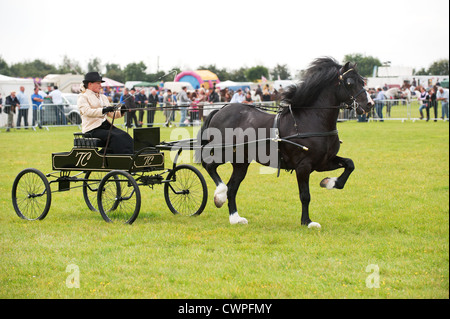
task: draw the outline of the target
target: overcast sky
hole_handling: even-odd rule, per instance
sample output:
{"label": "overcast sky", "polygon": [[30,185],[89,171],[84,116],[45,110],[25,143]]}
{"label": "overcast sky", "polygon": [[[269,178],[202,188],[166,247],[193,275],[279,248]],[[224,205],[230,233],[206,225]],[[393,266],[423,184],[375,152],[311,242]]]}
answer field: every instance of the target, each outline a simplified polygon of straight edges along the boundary
{"label": "overcast sky", "polygon": [[198,0],[126,1],[80,0],[74,1],[34,0],[0,0],[0,56],[9,64],[37,59],[60,66],[64,55],[77,62],[86,70],[89,59],[100,58],[102,64],[117,63],[123,67],[132,62],[145,62],[148,73],[155,73],[159,56],[159,69],[164,71],[176,66],[184,70],[195,70],[198,66],[213,64],[220,68],[236,69],[261,65],[271,68],[279,64],[287,64],[292,72],[305,69],[312,60],[321,56],[331,56],[341,62],[346,54],[359,53],[377,58],[382,62],[391,61],[392,66],[406,66],[418,69],[427,68],[436,60],[449,58],[449,0],[316,0],[312,1],[288,0],[234,0],[208,1]]}

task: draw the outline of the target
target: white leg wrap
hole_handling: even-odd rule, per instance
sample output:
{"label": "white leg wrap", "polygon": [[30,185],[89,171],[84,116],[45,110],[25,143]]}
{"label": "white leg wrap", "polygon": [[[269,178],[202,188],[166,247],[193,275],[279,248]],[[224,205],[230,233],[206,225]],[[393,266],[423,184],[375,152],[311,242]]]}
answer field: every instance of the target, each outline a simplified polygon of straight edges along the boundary
{"label": "white leg wrap", "polygon": [[322,226],[318,223],[316,222],[312,222],[308,224],[308,228],[315,228],[320,229],[321,227]]}
{"label": "white leg wrap", "polygon": [[220,183],[217,187],[214,194],[214,200],[216,207],[220,208],[226,202],[227,198],[227,192],[228,188],[227,187],[224,183]]}
{"label": "white leg wrap", "polygon": [[235,224],[248,224],[248,223],[247,219],[239,216],[238,212],[236,212],[230,215],[229,216],[230,224],[234,225]]}
{"label": "white leg wrap", "polygon": [[334,188],[335,184],[336,180],[337,182],[337,177],[332,177],[334,178],[329,178],[327,185],[326,183],[326,188],[330,190]]}

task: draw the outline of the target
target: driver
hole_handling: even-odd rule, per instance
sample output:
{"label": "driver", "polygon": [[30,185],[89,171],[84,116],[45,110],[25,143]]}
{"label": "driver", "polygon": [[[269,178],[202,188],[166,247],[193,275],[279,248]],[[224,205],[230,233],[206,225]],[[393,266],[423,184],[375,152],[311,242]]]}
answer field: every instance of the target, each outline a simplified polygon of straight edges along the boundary
{"label": "driver", "polygon": [[102,78],[98,72],[88,72],[85,77],[81,86],[81,94],[79,95],[77,103],[79,108],[82,120],[82,133],[90,133],[92,137],[100,139],[106,143],[110,134],[107,152],[115,154],[133,154],[133,139],[128,133],[112,125],[108,118],[118,118],[122,117],[125,111],[123,107],[119,110],[115,111],[114,107],[110,106],[108,98],[103,94],[100,93],[101,89]]}

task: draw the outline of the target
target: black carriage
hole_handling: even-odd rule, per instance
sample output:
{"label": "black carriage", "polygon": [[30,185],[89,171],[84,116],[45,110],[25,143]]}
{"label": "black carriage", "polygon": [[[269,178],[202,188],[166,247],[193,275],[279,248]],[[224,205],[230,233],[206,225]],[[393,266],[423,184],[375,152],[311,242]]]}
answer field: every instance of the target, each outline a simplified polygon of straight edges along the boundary
{"label": "black carriage", "polygon": [[[183,148],[177,148],[178,152],[171,168],[165,169],[164,150],[174,150],[178,142],[160,143],[159,128],[139,128],[133,130],[135,152],[131,154],[109,154],[104,151],[105,146],[100,139],[92,138],[85,134],[75,132],[74,145],[70,152],[52,153],[52,166],[53,172],[45,174],[34,168],[28,168],[21,171],[14,180],[12,191],[12,201],[15,211],[19,217],[29,220],[41,220],[45,218],[51,206],[52,193],[66,191],[76,187],[82,187],[83,197],[90,210],[99,212],[106,222],[121,222],[131,224],[138,218],[141,205],[141,197],[140,186],[148,186],[152,189],[155,184],[162,184],[164,188],[164,197],[168,207],[172,213],[190,216],[200,215],[206,206],[207,196],[207,187],[203,176],[198,169],[190,165],[182,164],[177,166],[177,160]],[[72,186],[78,182],[82,185]]]}

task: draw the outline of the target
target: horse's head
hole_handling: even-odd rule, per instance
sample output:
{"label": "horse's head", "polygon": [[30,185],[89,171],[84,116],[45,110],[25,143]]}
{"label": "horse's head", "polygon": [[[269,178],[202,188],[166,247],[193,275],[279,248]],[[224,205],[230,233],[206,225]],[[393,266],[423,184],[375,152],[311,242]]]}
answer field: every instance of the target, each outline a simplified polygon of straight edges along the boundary
{"label": "horse's head", "polygon": [[339,99],[350,107],[354,109],[358,114],[362,114],[366,112],[369,112],[374,105],[374,103],[367,91],[364,88],[364,80],[362,76],[357,72],[356,65],[351,65],[348,61],[339,71]]}

